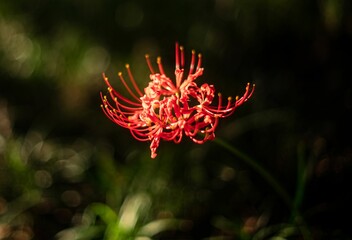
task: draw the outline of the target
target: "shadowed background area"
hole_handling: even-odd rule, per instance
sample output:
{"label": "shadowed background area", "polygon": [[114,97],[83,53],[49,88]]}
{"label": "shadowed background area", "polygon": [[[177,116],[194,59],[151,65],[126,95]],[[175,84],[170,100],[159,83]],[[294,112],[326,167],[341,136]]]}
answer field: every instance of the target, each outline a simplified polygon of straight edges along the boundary
{"label": "shadowed background area", "polygon": [[[0,239],[269,239],[346,239],[350,238],[351,194],[349,183],[351,179],[352,61],[352,6],[348,0],[320,0],[310,1],[254,0],[174,1],[120,1],[106,0],[78,1],[31,1],[0,1]],[[216,91],[228,96],[241,95],[248,81],[257,85],[254,95],[230,117],[220,120],[216,135],[221,141],[198,145],[185,138],[180,144],[161,141],[156,160],[150,160],[149,143],[135,141],[128,131],[112,123],[101,113],[99,92],[108,93],[102,77],[102,71],[106,73],[115,89],[128,95],[117,77],[121,70],[127,77],[124,64],[128,63],[141,90],[149,83],[149,72],[144,56],[147,52],[156,66],[156,57],[161,55],[167,76],[174,77],[174,45],[176,41],[184,46],[188,64],[192,48],[203,54],[204,75],[196,82],[214,84]],[[222,145],[222,140],[249,156],[281,184],[293,202],[293,206],[286,206],[283,199],[255,168]]]}

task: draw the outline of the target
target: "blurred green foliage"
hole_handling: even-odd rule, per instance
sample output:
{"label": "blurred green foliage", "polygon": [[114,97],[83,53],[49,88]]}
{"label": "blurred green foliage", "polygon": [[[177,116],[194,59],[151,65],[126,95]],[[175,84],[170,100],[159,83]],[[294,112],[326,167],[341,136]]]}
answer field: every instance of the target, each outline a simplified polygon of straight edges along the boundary
{"label": "blurred green foliage", "polygon": [[[350,2],[346,0],[323,0],[307,1],[269,0],[159,1],[114,1],[110,0],[74,1],[17,1],[0,1],[0,239],[210,239],[348,239],[351,235],[348,219],[352,215],[350,186],[352,149],[350,144],[352,99],[351,94],[352,15]],[[100,74],[105,71],[115,88],[123,91],[117,80],[117,73],[124,70],[125,63],[129,63],[139,85],[143,88],[149,80],[149,72],[143,56],[148,52],[153,60],[162,55],[166,71],[172,76],[173,72],[175,40],[184,45],[187,53],[193,48],[204,55],[205,74],[199,81],[214,84],[217,91],[234,96],[241,93],[247,81],[257,85],[254,96],[230,118],[221,121],[216,135],[231,146],[241,149],[283,187],[292,204],[288,206],[262,174],[237,154],[216,142],[196,145],[187,140],[178,145],[162,141],[158,157],[154,160],[150,160],[148,144],[135,141],[127,131],[116,126],[107,119],[100,110],[99,91],[107,91]]]}

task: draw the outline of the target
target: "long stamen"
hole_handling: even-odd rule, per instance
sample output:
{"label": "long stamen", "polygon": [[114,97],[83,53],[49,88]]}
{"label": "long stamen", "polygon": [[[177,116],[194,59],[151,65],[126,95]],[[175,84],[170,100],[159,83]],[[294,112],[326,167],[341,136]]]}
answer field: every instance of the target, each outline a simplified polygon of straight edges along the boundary
{"label": "long stamen", "polygon": [[141,104],[139,100],[138,104],[137,102],[134,102],[123,96],[117,92],[112,89],[113,88],[108,88],[108,90],[112,99],[116,98],[116,97],[121,100],[124,101],[124,102],[134,106],[139,106],[139,108]]}
{"label": "long stamen", "polygon": [[222,105],[222,94],[220,93],[218,93],[218,109],[216,110],[220,110]]}
{"label": "long stamen", "polygon": [[121,99],[127,103],[128,103],[135,106],[140,106],[140,100],[137,102],[139,103],[133,102],[130,100],[124,97],[113,89],[113,88],[109,82],[108,78],[105,75],[105,73],[103,73],[103,78],[108,87],[108,90],[112,99],[116,96],[117,97]]}
{"label": "long stamen", "polygon": [[152,66],[151,62],[149,58],[149,56],[147,53],[145,56],[147,64],[151,73],[154,74],[154,70]]}
{"label": "long stamen", "polygon": [[159,69],[159,70],[162,75],[166,75],[165,74],[161,61],[161,57],[159,57],[157,58],[157,62]]}
{"label": "long stamen", "polygon": [[[137,111],[142,109],[140,105],[141,105],[140,103],[138,104],[131,102],[127,99],[121,96],[110,94],[110,97],[114,100],[116,107],[120,112],[119,106],[120,106],[125,109],[129,111]],[[106,96],[105,96],[101,93],[100,92],[101,98],[103,101],[104,102],[109,103],[110,108],[114,108],[113,107],[107,100]],[[132,106],[128,106],[122,103],[118,100],[118,97],[125,102],[131,105]]]}
{"label": "long stamen", "polygon": [[176,42],[175,47],[175,69],[180,69],[179,54],[179,47],[178,42]]}
{"label": "long stamen", "polygon": [[251,91],[249,91],[250,85],[250,83],[247,83],[246,90],[244,94],[241,98],[236,101],[236,103],[238,106],[242,104],[248,100],[252,95],[254,91],[255,87],[255,84],[252,85],[252,87]]}
{"label": "long stamen", "polygon": [[[176,58],[176,67],[175,71],[176,81],[176,88],[178,89],[180,87],[182,80],[183,75],[184,59],[184,53],[183,48],[182,46],[178,47],[179,46],[177,42],[176,44],[175,50]],[[181,66],[180,63],[180,56],[181,58]]]}
{"label": "long stamen", "polygon": [[108,117],[110,119],[121,126],[126,127],[129,123],[128,118],[129,120],[128,115],[133,115],[134,113],[133,111],[127,112],[122,112],[118,106],[117,104],[116,109],[108,102],[105,95],[103,98],[102,96],[103,105],[101,106],[104,112]]}
{"label": "long stamen", "polygon": [[122,72],[119,72],[118,75],[121,81],[125,87],[132,97],[136,99],[137,101],[141,101],[140,98],[137,97],[131,90],[125,81],[122,75]]}
{"label": "long stamen", "polygon": [[125,66],[127,70],[130,80],[132,83],[135,90],[136,90],[140,97],[144,96],[143,95],[141,91],[136,83],[135,79],[134,78],[130,69],[130,68],[129,64],[126,64]]}
{"label": "long stamen", "polygon": [[195,52],[196,51],[192,50],[192,54],[190,66],[189,73],[190,76],[192,74],[194,70],[195,58]]}
{"label": "long stamen", "polygon": [[202,59],[202,55],[200,52],[198,55],[198,62],[196,70],[199,70],[197,69],[201,68]]}
{"label": "long stamen", "polygon": [[[230,97],[232,96],[228,97],[228,103],[225,109],[229,109],[231,105],[232,97]],[[237,95],[236,98],[236,102],[238,98],[238,97]]]}
{"label": "long stamen", "polygon": [[180,48],[181,60],[181,68],[185,67],[184,66],[184,61],[185,63],[184,58],[184,48],[185,47],[181,46],[180,46],[179,50]]}

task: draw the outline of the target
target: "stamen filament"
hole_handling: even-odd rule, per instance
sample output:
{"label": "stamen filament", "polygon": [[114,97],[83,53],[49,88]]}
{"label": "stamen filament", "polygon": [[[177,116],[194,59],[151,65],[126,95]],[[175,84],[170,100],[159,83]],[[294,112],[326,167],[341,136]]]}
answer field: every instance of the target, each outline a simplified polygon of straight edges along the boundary
{"label": "stamen filament", "polygon": [[153,68],[148,54],[146,54],[145,57],[148,67],[152,75],[153,73],[154,75],[154,69]]}
{"label": "stamen filament", "polygon": [[189,76],[193,73],[194,69],[195,59],[195,52],[196,51],[192,50],[191,62],[190,65]]}
{"label": "stamen filament", "polygon": [[135,79],[134,78],[130,69],[130,68],[129,64],[126,64],[125,66],[127,70],[130,80],[132,83],[135,90],[136,90],[140,97],[144,96],[143,95],[141,91],[136,83]]}
{"label": "stamen filament", "polygon": [[122,75],[122,72],[119,72],[118,75],[121,81],[125,87],[132,97],[136,99],[137,101],[141,101],[140,100],[131,90],[125,81]]}
{"label": "stamen filament", "polygon": [[165,74],[161,61],[161,57],[159,57],[157,58],[157,62],[159,69],[159,70],[162,75],[166,75]]}

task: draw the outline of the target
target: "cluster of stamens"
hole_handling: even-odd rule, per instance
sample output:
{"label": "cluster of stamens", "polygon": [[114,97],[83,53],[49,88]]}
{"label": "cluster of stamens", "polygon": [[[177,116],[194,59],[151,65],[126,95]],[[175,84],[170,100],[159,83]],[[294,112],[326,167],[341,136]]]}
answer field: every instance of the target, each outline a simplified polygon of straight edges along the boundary
{"label": "cluster of stamens", "polygon": [[215,89],[213,85],[203,84],[199,87],[195,80],[202,75],[204,70],[201,66],[202,60],[202,55],[198,54],[196,62],[196,52],[192,51],[191,61],[187,77],[184,79],[184,49],[176,43],[175,54],[176,61],[175,68],[175,83],[169,78],[165,74],[160,56],[157,58],[158,72],[155,71],[149,58],[149,55],[145,55],[146,61],[150,71],[150,81],[147,87],[142,92],[136,83],[128,64],[126,64],[126,70],[133,89],[126,82],[121,72],[118,73],[119,78],[122,83],[133,100],[125,97],[115,90],[111,85],[107,77],[103,73],[103,78],[108,87],[109,94],[112,100],[111,102],[101,92],[101,97],[103,104],[101,106],[107,117],[120,126],[129,129],[133,137],[140,141],[150,141],[151,157],[155,158],[157,154],[156,151],[161,140],[172,141],[179,143],[185,134],[189,138],[194,142],[200,144],[215,138],[215,130],[218,124],[219,118],[223,118],[232,114],[238,106],[240,106],[250,98],[254,90],[254,85],[247,84],[245,92],[242,97],[236,97],[235,101],[229,96],[226,106],[222,104],[222,96],[219,92],[217,105],[211,106],[215,95]]}

